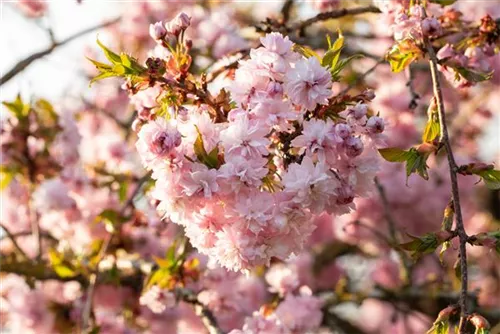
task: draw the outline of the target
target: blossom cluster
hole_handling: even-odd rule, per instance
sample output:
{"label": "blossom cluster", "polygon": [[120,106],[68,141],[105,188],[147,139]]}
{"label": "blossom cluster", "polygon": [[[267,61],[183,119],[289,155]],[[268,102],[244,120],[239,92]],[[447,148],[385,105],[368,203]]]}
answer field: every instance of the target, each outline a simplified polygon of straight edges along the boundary
{"label": "blossom cluster", "polygon": [[[257,265],[268,265],[272,258],[285,259],[291,254],[299,251],[314,228],[311,217],[324,212],[340,214],[352,211],[354,198],[366,194],[377,167],[375,144],[381,137],[384,127],[384,121],[370,111],[364,100],[346,106],[332,117],[321,117],[321,112],[326,113],[333,96],[331,75],[315,56],[306,58],[294,51],[292,41],[278,33],[272,33],[261,38],[262,47],[250,50],[250,59],[241,61],[228,88],[235,106],[227,113],[227,120],[214,122],[209,106],[203,105],[199,107],[188,105],[172,108],[167,115],[152,115],[138,127],[138,140],[136,145],[145,167],[153,171],[152,177],[157,181],[153,196],[160,201],[159,207],[172,222],[182,225],[193,246],[223,266],[234,271],[247,270]],[[156,86],[150,89],[159,92]]]}

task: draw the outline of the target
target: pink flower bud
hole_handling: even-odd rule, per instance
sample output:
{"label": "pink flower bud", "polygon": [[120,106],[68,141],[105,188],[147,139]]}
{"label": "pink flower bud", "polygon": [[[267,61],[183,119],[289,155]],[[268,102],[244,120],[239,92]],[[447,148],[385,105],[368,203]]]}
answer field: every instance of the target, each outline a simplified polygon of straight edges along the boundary
{"label": "pink flower bud", "polygon": [[366,104],[358,103],[357,105],[351,108],[354,118],[358,119],[358,120],[360,119],[366,115],[368,110],[368,106]]}
{"label": "pink flower bud", "polygon": [[186,14],[184,13],[179,13],[174,19],[169,22],[165,24],[166,29],[171,33],[177,36],[181,33],[180,32],[186,29],[189,27],[191,18]]}
{"label": "pink flower bud", "polygon": [[271,96],[281,95],[283,92],[283,88],[281,84],[275,81],[270,81],[267,86],[266,89],[267,93]]}
{"label": "pink flower bud", "polygon": [[381,133],[383,132],[385,127],[384,121],[382,118],[375,116],[373,116],[369,118],[366,125],[367,128],[370,133]]}
{"label": "pink flower bud", "polygon": [[153,24],[150,24],[149,31],[150,36],[155,40],[157,41],[162,40],[165,36],[167,32],[167,31],[163,25],[162,22],[157,22]]}
{"label": "pink flower bud", "polygon": [[426,18],[422,21],[421,25],[423,34],[427,36],[439,35],[441,31],[441,26],[439,22],[436,18]]}
{"label": "pink flower bud", "polygon": [[354,137],[349,137],[345,142],[346,154],[351,157],[355,157],[359,155],[363,152],[364,145],[360,138]]}
{"label": "pink flower bud", "polygon": [[447,44],[439,50],[437,54],[437,58],[441,60],[441,59],[450,58],[454,57],[456,54],[455,50],[453,48],[450,44]]}
{"label": "pink flower bud", "polygon": [[346,124],[340,123],[336,125],[335,126],[335,132],[340,138],[344,139],[348,138],[351,134],[352,130],[350,126]]}

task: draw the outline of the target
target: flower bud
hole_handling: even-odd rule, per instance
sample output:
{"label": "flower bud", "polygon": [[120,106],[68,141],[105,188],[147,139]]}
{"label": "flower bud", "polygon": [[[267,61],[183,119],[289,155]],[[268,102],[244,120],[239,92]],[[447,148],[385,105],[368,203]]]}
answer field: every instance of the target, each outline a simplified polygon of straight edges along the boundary
{"label": "flower bud", "polygon": [[278,82],[274,81],[270,81],[267,86],[266,89],[267,93],[271,96],[281,95],[283,93],[283,89],[282,85]]}
{"label": "flower bud", "polygon": [[490,325],[488,321],[482,316],[476,313],[475,313],[470,316],[470,320],[469,320],[472,325],[476,327],[476,329],[490,329],[491,326]]}
{"label": "flower bud", "polygon": [[157,22],[153,24],[150,24],[149,31],[150,36],[155,40],[158,41],[162,40],[165,36],[167,32],[167,31],[163,25],[162,22]]}
{"label": "flower bud", "polygon": [[457,311],[458,310],[456,306],[449,306],[444,309],[440,311],[436,320],[437,323],[437,321],[441,322],[448,321],[452,315],[454,315]]}
{"label": "flower bud", "polygon": [[358,103],[357,105],[351,108],[352,110],[353,117],[359,120],[360,119],[366,115],[368,110],[368,106],[366,104]]}
{"label": "flower bud", "polygon": [[165,24],[165,26],[168,32],[176,36],[177,36],[190,25],[190,21],[191,19],[187,14],[183,13],[179,13],[174,19]]}
{"label": "flower bud", "polygon": [[437,19],[435,18],[426,18],[421,22],[421,26],[423,34],[427,36],[432,36],[439,35],[441,32],[441,25]]}
{"label": "flower bud", "polygon": [[363,152],[364,145],[360,138],[354,137],[349,137],[345,142],[346,154],[350,157],[355,157],[359,155]]}
{"label": "flower bud", "polygon": [[381,133],[384,131],[385,125],[384,120],[381,118],[377,116],[373,116],[369,118],[366,125],[367,128],[370,133]]}
{"label": "flower bud", "polygon": [[350,126],[346,124],[342,123],[338,123],[340,124],[335,125],[335,134],[339,136],[340,138],[344,139],[348,138],[351,134],[352,130]]}

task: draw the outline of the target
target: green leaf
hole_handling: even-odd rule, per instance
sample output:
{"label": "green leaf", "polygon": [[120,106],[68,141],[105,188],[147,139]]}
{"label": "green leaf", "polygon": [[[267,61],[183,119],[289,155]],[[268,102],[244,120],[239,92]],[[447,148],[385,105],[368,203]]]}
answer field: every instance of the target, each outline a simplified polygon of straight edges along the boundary
{"label": "green leaf", "polygon": [[436,108],[432,108],[429,112],[428,120],[422,137],[422,141],[428,143],[432,143],[439,135],[440,137],[440,130],[441,132],[438,113]]}
{"label": "green leaf", "polygon": [[14,178],[16,173],[12,170],[4,166],[0,166],[0,191],[4,190],[10,183]]}
{"label": "green leaf", "polygon": [[415,173],[423,178],[423,179],[428,180],[429,176],[427,170],[428,166],[426,164],[427,156],[419,153],[415,149],[411,149],[412,154],[408,159],[406,163],[406,171],[407,179],[411,174]]}
{"label": "green leaf", "polygon": [[329,36],[328,36],[327,40],[329,45],[329,48],[321,61],[321,65],[324,67],[328,67],[333,70],[337,65],[340,55],[341,52],[344,47],[344,38],[340,29],[339,29],[338,33],[338,37],[336,41],[335,41],[332,46]]}
{"label": "green leaf", "polygon": [[52,267],[57,274],[59,276],[62,278],[67,278],[76,276],[77,274],[75,271],[68,266],[66,265],[56,265]]}
{"label": "green leaf", "polygon": [[438,321],[433,324],[433,326],[425,333],[428,334],[448,334],[449,332],[449,322],[447,321]]}
{"label": "green leaf", "polygon": [[119,185],[118,194],[120,202],[125,202],[127,198],[128,186],[128,182],[124,181],[123,181],[119,183]]}
{"label": "green leaf", "polygon": [[483,180],[485,184],[489,189],[496,190],[500,189],[500,170],[485,170],[478,173],[477,173]]}
{"label": "green leaf", "polygon": [[97,39],[97,43],[99,46],[103,51],[106,58],[113,64],[121,64],[122,62],[121,57],[117,54],[112,51],[103,44],[101,43],[99,39]]}
{"label": "green leaf", "polygon": [[336,81],[338,80],[338,76],[343,69],[352,61],[356,59],[360,59],[365,57],[364,56],[360,54],[356,54],[354,55],[347,57],[349,58],[342,59],[339,61],[335,67],[331,69],[331,72],[333,80]]}
{"label": "green leaf", "polygon": [[386,161],[393,162],[404,162],[408,160],[411,156],[412,154],[408,151],[402,149],[396,148],[383,148],[385,149],[380,149],[378,150],[381,155]]}
{"label": "green leaf", "polygon": [[321,57],[313,50],[310,47],[297,44],[294,44],[293,49],[293,51],[297,52],[304,56],[304,57],[309,58],[313,56],[317,58],[320,63],[321,63]]}
{"label": "green leaf", "polygon": [[441,264],[444,265],[443,258],[444,260],[444,253],[448,250],[451,245],[451,242],[449,241],[445,241],[442,245],[441,249],[439,253],[439,259]]}
{"label": "green leaf", "polygon": [[221,164],[218,158],[219,150],[217,146],[208,154],[205,149],[202,135],[197,126],[195,126],[198,133],[197,139],[195,141],[193,148],[199,162],[202,163],[211,169],[215,168],[215,169],[219,168]]}
{"label": "green leaf", "polygon": [[493,71],[486,73],[482,73],[478,72],[462,67],[456,67],[455,70],[464,78],[468,81],[473,82],[480,82],[490,80],[493,76]]}
{"label": "green leaf", "polygon": [[29,112],[30,108],[30,105],[23,102],[21,97],[19,93],[15,100],[11,102],[2,102],[2,103],[16,118],[20,119],[27,116]]}
{"label": "green leaf", "polygon": [[146,289],[149,288],[154,285],[158,285],[160,288],[164,288],[168,287],[169,283],[171,282],[172,276],[172,275],[169,268],[161,268],[157,270],[156,270],[151,276],[146,286]]}
{"label": "green leaf", "polygon": [[445,6],[447,6],[455,3],[458,0],[430,0],[431,3],[435,3],[440,5],[444,7]]}
{"label": "green leaf", "polygon": [[391,67],[391,70],[396,73],[403,71],[406,67],[410,65],[414,60],[418,58],[418,53],[410,51],[402,52],[397,44],[395,45],[388,54],[386,58],[389,62]]}
{"label": "green leaf", "polygon": [[121,214],[117,211],[112,209],[104,209],[95,219],[96,222],[102,222],[105,226],[108,231],[108,232],[113,233],[115,230],[117,225],[126,221],[127,221],[127,218],[120,215]]}
{"label": "green leaf", "polygon": [[428,233],[421,237],[417,237],[409,235],[409,237],[413,239],[412,241],[398,245],[403,249],[412,252],[411,255],[414,260],[416,260],[422,256],[422,255],[429,254],[435,251],[440,244],[442,243],[436,235],[435,233]]}
{"label": "green leaf", "polygon": [[100,326],[96,326],[92,328],[88,333],[89,334],[100,334],[101,328]]}
{"label": "green leaf", "polygon": [[429,154],[423,153],[418,152],[414,147],[409,150],[404,150],[397,148],[386,148],[384,149],[379,149],[379,152],[386,161],[393,162],[406,162],[406,174],[408,179],[411,174],[415,173],[417,174],[426,180],[428,180],[428,175],[426,162]]}

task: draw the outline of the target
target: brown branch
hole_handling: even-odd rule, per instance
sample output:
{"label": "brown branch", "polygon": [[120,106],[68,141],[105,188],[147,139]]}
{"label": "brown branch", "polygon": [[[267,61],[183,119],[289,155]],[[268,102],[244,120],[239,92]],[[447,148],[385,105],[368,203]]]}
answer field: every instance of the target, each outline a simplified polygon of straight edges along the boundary
{"label": "brown branch", "polygon": [[90,27],[75,34],[66,38],[59,42],[54,42],[46,49],[35,53],[20,61],[15,65],[5,74],[0,78],[0,86],[7,82],[24,70],[35,61],[39,59],[52,53],[55,49],[72,41],[86,34],[96,30],[102,28],[112,25],[118,22],[121,18],[118,18]]}
{"label": "brown branch", "polygon": [[199,301],[196,295],[192,291],[185,289],[176,289],[175,291],[179,299],[183,300],[185,302],[193,305],[195,309],[196,314],[202,319],[202,321],[210,334],[223,334],[223,331],[219,327],[216,319],[212,312],[203,304]]}
{"label": "brown branch", "polygon": [[430,59],[429,62],[433,85],[434,96],[436,100],[439,117],[440,127],[441,131],[439,140],[440,144],[444,145],[447,154],[452,190],[452,196],[455,214],[456,228],[459,239],[459,249],[461,280],[461,290],[459,304],[460,304],[461,314],[459,329],[460,334],[466,333],[466,327],[468,312],[467,304],[468,276],[466,245],[468,237],[464,227],[460,199],[457,173],[458,167],[456,163],[451,145],[447,127],[443,95],[439,78],[438,65],[438,60],[435,52],[429,40],[425,38],[425,42]]}
{"label": "brown branch", "polygon": [[[109,233],[106,237],[98,255],[95,272],[91,274],[88,284],[86,295],[87,295],[87,299],[82,312],[82,327],[81,327],[84,332],[88,329],[90,319],[92,311],[92,305],[95,288],[97,284],[100,274],[99,270],[99,266],[105,255],[111,243],[113,237],[113,233]],[[122,217],[131,206],[132,208],[134,199],[138,194],[143,185],[150,177],[150,173],[148,173],[142,177],[138,180],[137,184],[134,190],[123,206],[119,213],[119,217]]]}
{"label": "brown branch", "polygon": [[340,18],[346,16],[363,14],[368,13],[380,13],[380,8],[373,6],[368,6],[364,7],[352,8],[347,9],[347,8],[336,10],[320,13],[313,17],[298,23],[292,27],[292,30],[298,30],[302,33],[306,27],[318,22],[333,19]]}
{"label": "brown branch", "polygon": [[281,10],[282,20],[283,24],[286,24],[290,18],[290,15],[294,0],[286,0],[283,5]]}
{"label": "brown branch", "polygon": [[12,233],[10,231],[4,224],[0,223],[0,226],[3,230],[6,236],[9,238],[13,245],[18,251],[25,259],[29,259],[29,258],[22,248],[19,245],[16,240],[16,236]]}
{"label": "brown branch", "polygon": [[411,100],[409,104],[409,109],[413,109],[417,108],[418,104],[418,100],[420,99],[420,95],[414,90],[414,83],[415,71],[412,65],[411,65],[409,66],[408,67],[408,80],[406,84],[409,90],[411,96]]}

